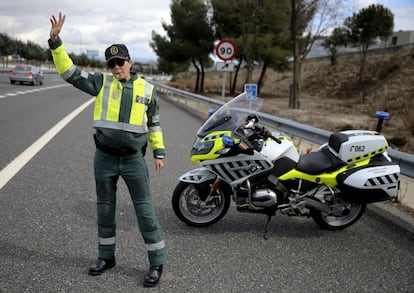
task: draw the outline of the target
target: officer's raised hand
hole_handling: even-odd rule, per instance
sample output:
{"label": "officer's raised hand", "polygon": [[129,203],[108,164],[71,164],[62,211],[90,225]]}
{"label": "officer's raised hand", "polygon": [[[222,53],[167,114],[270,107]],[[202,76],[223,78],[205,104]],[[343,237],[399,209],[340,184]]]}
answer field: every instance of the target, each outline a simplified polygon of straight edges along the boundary
{"label": "officer's raised hand", "polygon": [[65,21],[65,17],[67,17],[60,12],[59,13],[59,17],[57,20],[56,18],[53,14],[50,19],[51,24],[50,37],[51,40],[54,41],[59,37],[59,34],[62,28]]}

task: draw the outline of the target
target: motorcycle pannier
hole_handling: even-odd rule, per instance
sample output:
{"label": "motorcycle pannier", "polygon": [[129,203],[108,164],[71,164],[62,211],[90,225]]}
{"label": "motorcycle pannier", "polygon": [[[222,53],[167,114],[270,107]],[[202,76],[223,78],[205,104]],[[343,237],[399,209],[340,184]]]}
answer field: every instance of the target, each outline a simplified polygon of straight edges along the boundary
{"label": "motorcycle pannier", "polygon": [[350,163],[360,161],[371,157],[387,150],[388,146],[387,142],[384,136],[373,131],[357,130],[350,130],[348,131],[336,132],[331,135],[329,139],[329,150],[336,156],[344,162],[349,164]]}
{"label": "motorcycle pannier", "polygon": [[367,203],[376,202],[385,200],[396,199],[399,191],[399,183],[400,167],[397,165],[383,161],[385,162],[379,163],[375,166],[368,166],[352,169],[339,174],[337,178],[338,182],[338,186],[341,190],[343,195],[345,198],[354,202]]}

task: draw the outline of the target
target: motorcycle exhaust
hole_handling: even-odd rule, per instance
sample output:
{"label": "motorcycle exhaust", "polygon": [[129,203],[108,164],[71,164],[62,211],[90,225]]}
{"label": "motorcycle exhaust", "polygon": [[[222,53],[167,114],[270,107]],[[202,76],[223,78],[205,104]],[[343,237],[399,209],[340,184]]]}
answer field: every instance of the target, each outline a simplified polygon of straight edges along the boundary
{"label": "motorcycle exhaust", "polygon": [[318,211],[323,212],[328,214],[332,212],[330,208],[322,203],[316,200],[310,198],[306,198],[304,201],[305,203],[305,207],[309,209],[313,209]]}

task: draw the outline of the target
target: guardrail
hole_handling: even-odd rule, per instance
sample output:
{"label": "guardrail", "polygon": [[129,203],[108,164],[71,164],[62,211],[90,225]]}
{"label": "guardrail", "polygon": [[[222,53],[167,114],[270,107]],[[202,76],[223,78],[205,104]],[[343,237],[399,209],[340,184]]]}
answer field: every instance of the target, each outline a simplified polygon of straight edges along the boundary
{"label": "guardrail", "polygon": [[[322,144],[327,142],[332,132],[303,124],[286,119],[264,113],[260,113],[261,123],[267,126],[276,128],[281,131],[293,136],[296,136],[316,144]],[[175,101],[191,108],[200,113],[207,115],[206,105],[209,108],[216,108],[225,103],[222,101],[213,99],[200,95],[181,90],[154,82],[152,82],[156,87],[159,94],[164,95]],[[414,155],[398,151],[393,149],[389,149],[388,152],[392,159],[400,164],[401,173],[409,177],[414,178]]]}

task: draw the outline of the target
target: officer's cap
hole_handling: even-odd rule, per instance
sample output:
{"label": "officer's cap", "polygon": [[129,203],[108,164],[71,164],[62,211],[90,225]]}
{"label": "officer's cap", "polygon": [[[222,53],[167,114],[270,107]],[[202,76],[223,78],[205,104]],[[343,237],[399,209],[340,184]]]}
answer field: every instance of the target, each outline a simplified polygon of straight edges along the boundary
{"label": "officer's cap", "polygon": [[107,62],[113,59],[120,59],[129,60],[130,58],[129,53],[127,47],[123,44],[113,44],[105,50],[105,57]]}

